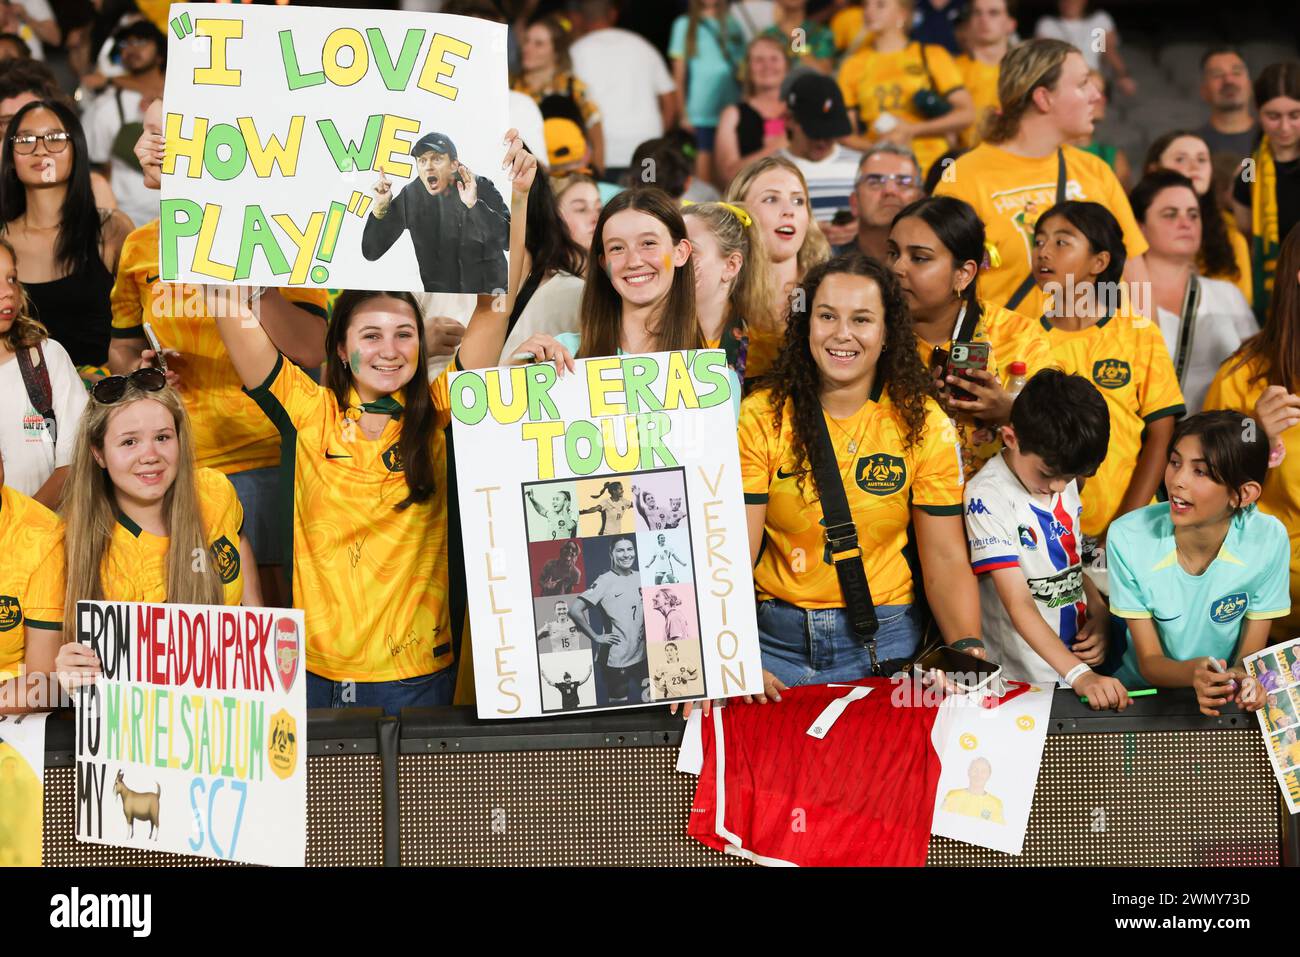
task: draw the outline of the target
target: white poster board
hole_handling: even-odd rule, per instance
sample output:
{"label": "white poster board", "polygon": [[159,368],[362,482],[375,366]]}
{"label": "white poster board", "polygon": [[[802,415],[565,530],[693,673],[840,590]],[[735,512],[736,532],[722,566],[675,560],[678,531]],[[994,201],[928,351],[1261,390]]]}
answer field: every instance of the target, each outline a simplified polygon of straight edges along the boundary
{"label": "white poster board", "polygon": [[994,708],[983,708],[981,695],[953,695],[945,700],[931,736],[943,768],[936,794],[932,833],[1017,856],[1021,853],[1030,814],[1050,718],[1054,684],[1038,685]]}
{"label": "white poster board", "polygon": [[744,504],[736,442],[735,387],[720,350],[578,360],[577,371],[558,378],[554,364],[459,372],[450,385],[479,717],[527,717],[760,693],[762,677]]}
{"label": "white poster board", "polygon": [[1244,663],[1249,673],[1259,681],[1267,698],[1264,706],[1256,712],[1272,766],[1290,814],[1300,813],[1300,637],[1246,657]]}
{"label": "white poster board", "polygon": [[302,662],[304,626],[301,610],[111,602],[78,602],[77,638],[97,651],[103,672],[95,684],[76,692],[76,832],[78,840],[267,865],[303,866],[306,846],[306,680]]}
{"label": "white poster board", "polygon": [[[159,259],[161,279],[179,282],[476,293],[505,290],[510,187],[502,164],[509,121],[505,25],[467,17],[362,9],[176,3],[170,7]],[[376,185],[383,175],[391,186],[392,205],[381,218]]]}

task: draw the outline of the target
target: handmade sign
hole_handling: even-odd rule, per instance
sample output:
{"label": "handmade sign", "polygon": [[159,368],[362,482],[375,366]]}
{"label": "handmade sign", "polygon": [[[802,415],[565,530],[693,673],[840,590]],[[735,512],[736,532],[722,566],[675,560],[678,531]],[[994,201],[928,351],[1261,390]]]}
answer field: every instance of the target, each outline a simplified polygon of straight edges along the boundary
{"label": "handmade sign", "polygon": [[159,259],[162,280],[179,282],[477,293],[506,290],[510,184],[501,166],[508,123],[506,26],[473,18],[376,10],[174,3],[170,9]]}
{"label": "handmade sign", "polygon": [[559,378],[553,364],[459,372],[450,385],[456,449],[456,466],[465,550],[478,710],[480,717],[523,717],[762,692],[762,680],[744,503],[735,441],[735,433],[734,381],[719,350],[578,360],[577,371]]}
{"label": "handmade sign", "polygon": [[1274,771],[1291,815],[1300,812],[1300,637],[1247,657],[1244,663],[1248,671],[1259,683],[1266,697],[1264,706],[1256,712]]}
{"label": "handmade sign", "polygon": [[96,651],[103,670],[98,682],[77,692],[76,760],[76,832],[79,840],[270,865],[303,866],[306,842],[306,682],[302,666],[303,614],[300,610],[110,602],[78,602],[76,639]]}

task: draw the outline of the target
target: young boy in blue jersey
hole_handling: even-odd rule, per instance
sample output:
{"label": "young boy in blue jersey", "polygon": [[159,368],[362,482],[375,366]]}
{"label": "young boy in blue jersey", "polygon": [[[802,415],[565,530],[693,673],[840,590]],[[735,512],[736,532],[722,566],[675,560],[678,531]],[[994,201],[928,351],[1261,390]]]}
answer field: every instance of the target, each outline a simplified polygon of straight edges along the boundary
{"label": "young boy in blue jersey", "polygon": [[1080,501],[1077,477],[1092,476],[1106,456],[1110,433],[1108,405],[1094,386],[1082,377],[1047,368],[1031,378],[1013,405],[1009,425],[1002,429],[1004,449],[969,481],[965,491],[966,523],[972,566],[980,579],[982,630],[989,659],[1002,664],[1006,678],[1051,683],[1061,676],[1094,710],[1127,708],[1129,699],[1123,683],[1092,671],[1105,657],[1108,615],[1103,597],[1083,572],[1081,557]]}
{"label": "young boy in blue jersey", "polygon": [[1203,715],[1219,716],[1218,708],[1232,702],[1251,712],[1264,705],[1265,693],[1240,664],[1244,658],[1265,648],[1271,620],[1289,615],[1289,539],[1283,524],[1255,507],[1268,471],[1269,441],[1256,421],[1234,411],[1201,413],[1178,423],[1170,443],[1165,482],[1170,501],[1141,508],[1113,522],[1107,539],[1111,612],[1126,620],[1131,638],[1118,676],[1131,686],[1194,687]]}

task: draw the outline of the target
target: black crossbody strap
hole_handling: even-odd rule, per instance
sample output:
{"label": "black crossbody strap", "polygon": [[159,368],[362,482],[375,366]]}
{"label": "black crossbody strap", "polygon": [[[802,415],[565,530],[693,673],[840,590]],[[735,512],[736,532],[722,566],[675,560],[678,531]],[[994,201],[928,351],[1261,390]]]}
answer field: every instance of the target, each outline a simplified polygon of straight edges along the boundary
{"label": "black crossbody strap", "polygon": [[878,672],[875,636],[879,626],[865,569],[864,555],[858,540],[857,530],[850,511],[841,473],[827,423],[822,414],[817,439],[821,462],[814,470],[824,516],[826,540],[842,591],[847,616],[856,638],[865,645],[871,658],[873,675]]}
{"label": "black crossbody strap", "polygon": [[[26,390],[33,407],[44,419],[46,435],[52,442],[56,441],[57,422],[53,407],[53,391],[46,358],[39,344],[32,347],[18,349],[15,355]],[[39,366],[33,362],[33,353],[39,361]]]}
{"label": "black crossbody strap", "polygon": [[[1028,294],[1034,286],[1032,259],[1032,254],[1029,274],[1013,293],[1006,305],[1007,310],[1014,310]],[[1058,176],[1055,203],[1059,204],[1065,201],[1067,176],[1066,164],[1063,149],[1058,149]]]}
{"label": "black crossbody strap", "polygon": [[1198,278],[1194,274],[1189,277],[1180,324],[1178,344],[1175,356],[1175,370],[1180,387],[1182,387],[1189,362],[1195,334],[1196,314],[1199,306],[1200,292]]}

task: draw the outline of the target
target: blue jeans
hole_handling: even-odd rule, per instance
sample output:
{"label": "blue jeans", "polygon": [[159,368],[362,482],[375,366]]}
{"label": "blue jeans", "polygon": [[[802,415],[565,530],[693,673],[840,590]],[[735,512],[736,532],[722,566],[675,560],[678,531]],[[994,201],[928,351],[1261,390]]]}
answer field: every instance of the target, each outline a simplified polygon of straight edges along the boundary
{"label": "blue jeans", "polygon": [[452,704],[457,667],[450,666],[438,672],[428,675],[390,681],[368,682],[334,681],[307,671],[307,708],[382,707],[386,716],[398,716],[403,707],[434,707]]}
{"label": "blue jeans", "polygon": [[[844,608],[803,609],[776,598],[758,603],[757,614],[763,668],[771,672],[787,687],[862,679],[871,675],[871,658],[865,646],[854,637]],[[913,605],[882,605],[875,607],[880,629],[876,633],[876,654],[879,662],[909,658],[916,652],[921,635]]]}
{"label": "blue jeans", "polygon": [[281,469],[277,466],[235,472],[227,476],[234,487],[244,512],[243,532],[248,538],[258,565],[283,565],[288,563],[285,538],[291,516],[284,516],[285,501],[278,494]]}

